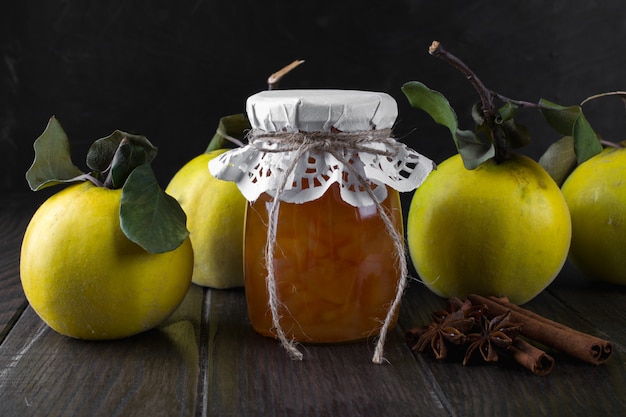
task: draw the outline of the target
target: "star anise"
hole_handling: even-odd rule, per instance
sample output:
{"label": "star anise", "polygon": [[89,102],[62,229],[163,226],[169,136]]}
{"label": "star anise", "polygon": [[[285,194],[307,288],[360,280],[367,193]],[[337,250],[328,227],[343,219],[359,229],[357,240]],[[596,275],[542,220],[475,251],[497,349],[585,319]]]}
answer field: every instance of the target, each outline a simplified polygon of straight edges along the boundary
{"label": "star anise", "polygon": [[477,349],[485,362],[496,362],[498,359],[497,349],[508,349],[514,340],[520,332],[522,326],[521,323],[509,322],[511,311],[505,313],[494,317],[490,319],[485,315],[480,316],[480,333],[471,333],[466,336],[469,343],[463,362],[463,366],[468,363]]}
{"label": "star anise", "polygon": [[458,345],[465,343],[466,338],[465,333],[471,329],[475,323],[474,317],[466,317],[464,309],[458,309],[451,312],[446,310],[440,310],[432,313],[433,322],[426,326],[408,331],[407,337],[412,345],[411,349],[418,352],[422,352],[429,346],[437,359],[443,359],[447,356],[448,348],[447,344]]}
{"label": "star anise", "polygon": [[463,301],[457,297],[452,297],[447,300],[446,306],[446,310],[450,313],[460,310],[463,311],[465,317],[468,318],[473,317],[477,323],[483,313],[487,310],[487,306],[483,304],[478,304],[474,305],[470,300]]}

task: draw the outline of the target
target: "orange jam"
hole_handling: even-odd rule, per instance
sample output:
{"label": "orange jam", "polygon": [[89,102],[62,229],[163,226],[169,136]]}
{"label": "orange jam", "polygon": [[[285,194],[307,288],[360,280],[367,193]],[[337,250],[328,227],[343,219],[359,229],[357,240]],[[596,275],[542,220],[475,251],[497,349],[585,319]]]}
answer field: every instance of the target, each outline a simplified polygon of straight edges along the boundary
{"label": "orange jam", "polygon": [[[297,341],[324,343],[359,340],[378,334],[395,294],[400,277],[394,245],[375,206],[354,207],[343,201],[340,195],[339,185],[334,183],[321,198],[301,204],[280,202],[277,223],[277,238],[274,253],[274,265],[281,327],[289,338]],[[275,336],[266,285],[265,249],[267,236],[268,213],[273,200],[266,193],[247,207],[244,244],[245,272],[245,290],[251,324],[256,331],[267,336]],[[399,192],[387,186],[388,195],[382,204],[391,218],[398,233],[403,233]]]}

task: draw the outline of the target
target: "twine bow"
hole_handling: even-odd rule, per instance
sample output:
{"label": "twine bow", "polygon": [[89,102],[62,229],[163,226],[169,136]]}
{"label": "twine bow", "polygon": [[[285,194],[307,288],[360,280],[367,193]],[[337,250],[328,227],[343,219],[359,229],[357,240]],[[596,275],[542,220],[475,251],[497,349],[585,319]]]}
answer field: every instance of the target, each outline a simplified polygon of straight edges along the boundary
{"label": "twine bow", "polygon": [[[249,135],[249,143],[254,146],[261,152],[271,153],[282,152],[295,152],[280,181],[268,213],[268,225],[265,255],[267,274],[266,283],[273,326],[282,345],[294,360],[302,360],[303,355],[294,342],[288,338],[280,323],[279,307],[281,303],[278,297],[274,266],[274,251],[276,242],[277,216],[280,205],[280,198],[284,191],[290,176],[301,157],[311,150],[329,153],[346,167],[373,201],[386,229],[394,244],[397,265],[400,276],[396,289],[396,293],[381,327],[372,361],[378,364],[382,363],[385,340],[407,284],[408,269],[406,263],[406,257],[402,235],[396,230],[389,214],[378,200],[368,182],[343,155],[346,149],[359,152],[391,157],[396,155],[399,144],[390,137],[391,129],[356,132],[321,132],[271,133],[253,130]],[[367,145],[382,141],[387,144],[384,151]]]}

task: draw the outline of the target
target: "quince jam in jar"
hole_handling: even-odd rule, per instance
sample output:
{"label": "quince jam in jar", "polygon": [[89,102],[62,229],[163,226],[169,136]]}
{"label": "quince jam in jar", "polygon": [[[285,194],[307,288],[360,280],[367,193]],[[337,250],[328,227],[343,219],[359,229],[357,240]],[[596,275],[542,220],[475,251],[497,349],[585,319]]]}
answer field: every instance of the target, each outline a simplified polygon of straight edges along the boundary
{"label": "quince jam in jar", "polygon": [[[395,247],[375,206],[353,207],[341,199],[339,185],[335,183],[318,199],[301,204],[281,202],[277,218],[276,240],[274,263],[281,326],[290,339],[309,342],[342,342],[362,339],[376,335],[395,295],[399,277],[395,260]],[[266,283],[265,249],[267,236],[268,214],[272,200],[267,194],[263,194],[247,209],[244,241],[245,289],[250,320],[256,332],[269,336],[274,336]],[[388,187],[388,196],[381,204],[389,214],[398,233],[402,234],[402,216],[399,193]]]}
{"label": "quince jam in jar", "polygon": [[209,170],[217,178],[235,182],[249,203],[246,214],[244,240],[244,285],[251,324],[258,333],[277,338],[295,359],[303,358],[293,342],[333,343],[359,340],[379,335],[373,361],[382,363],[382,349],[387,332],[395,323],[407,276],[399,192],[412,191],[420,185],[434,167],[433,162],[392,138],[391,133],[397,114],[397,103],[386,93],[345,90],[272,90],[258,93],[247,99],[246,112],[252,128],[248,135],[248,144],[219,155],[209,163]]}

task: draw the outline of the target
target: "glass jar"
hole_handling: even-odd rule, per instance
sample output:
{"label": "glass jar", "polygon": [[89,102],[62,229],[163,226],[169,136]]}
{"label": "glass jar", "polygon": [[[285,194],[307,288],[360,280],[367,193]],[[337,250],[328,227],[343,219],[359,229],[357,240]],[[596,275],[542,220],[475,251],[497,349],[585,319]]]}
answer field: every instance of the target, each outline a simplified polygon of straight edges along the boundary
{"label": "glass jar", "polygon": [[[274,261],[277,295],[281,303],[281,324],[289,339],[305,342],[342,342],[363,339],[378,333],[396,292],[401,275],[394,260],[395,246],[374,206],[354,207],[342,200],[338,186],[336,182],[318,199],[301,204],[281,203],[277,219],[277,231]],[[275,335],[271,316],[268,312],[269,297],[266,285],[267,269],[264,262],[268,219],[272,198],[265,193],[247,208],[244,243],[245,289],[249,315],[252,325],[257,332],[267,336]],[[382,205],[391,215],[397,233],[402,234],[402,215],[398,190],[389,189],[389,193]],[[397,313],[390,324],[395,324]]]}
{"label": "glass jar", "polygon": [[396,101],[385,93],[338,90],[274,90],[258,93],[248,98],[246,109],[251,126],[248,145],[222,154],[209,163],[210,172],[218,178],[235,182],[250,203],[246,213],[244,243],[244,284],[250,320],[254,329],[264,335],[279,338],[285,347],[297,357],[299,353],[292,342],[332,343],[352,341],[380,335],[377,349],[379,360],[385,334],[396,322],[399,303],[406,281],[407,272],[403,238],[403,225],[399,191],[410,191],[419,186],[434,167],[431,161],[390,137],[397,113]]}

